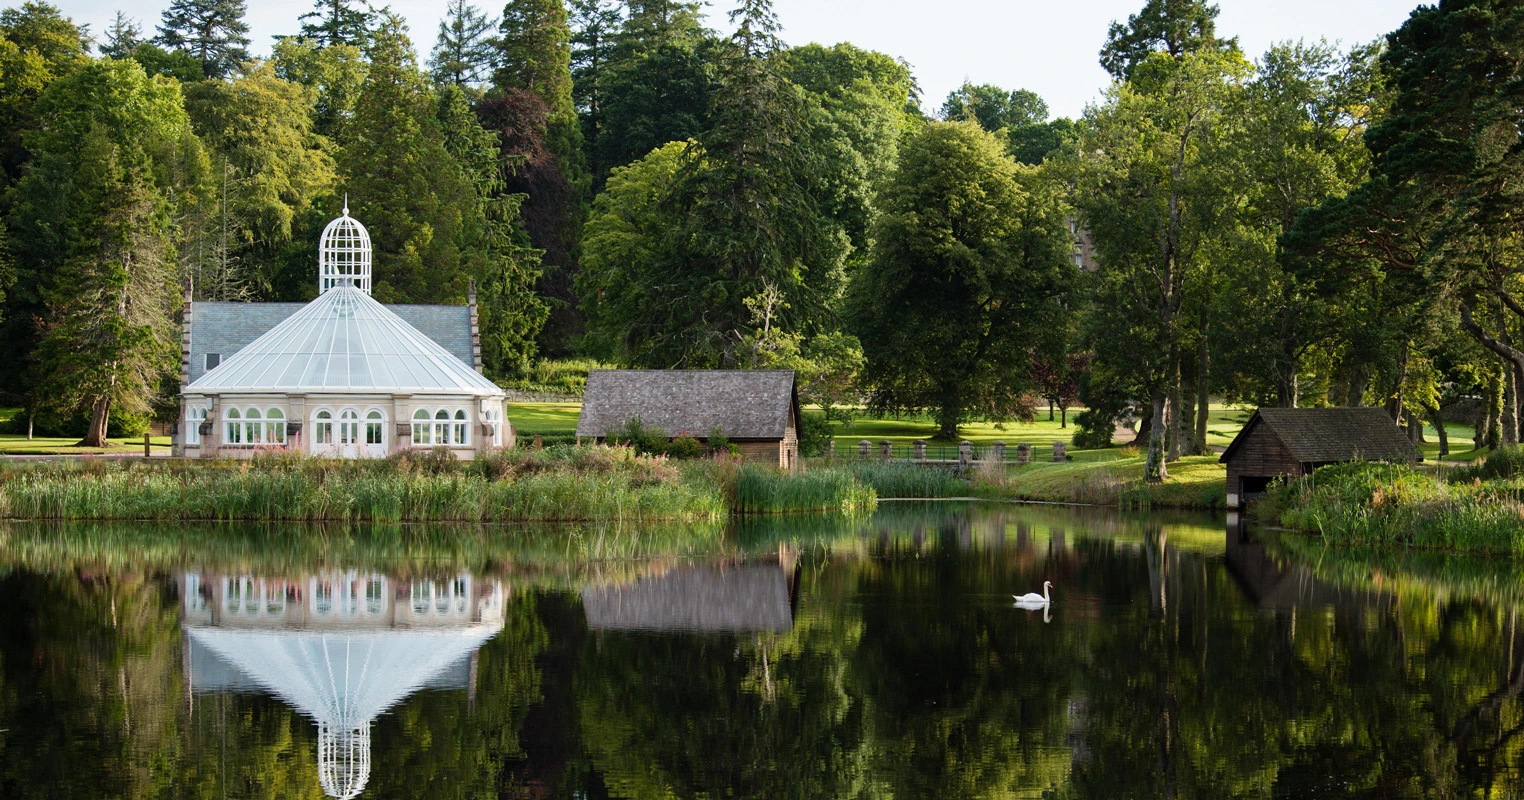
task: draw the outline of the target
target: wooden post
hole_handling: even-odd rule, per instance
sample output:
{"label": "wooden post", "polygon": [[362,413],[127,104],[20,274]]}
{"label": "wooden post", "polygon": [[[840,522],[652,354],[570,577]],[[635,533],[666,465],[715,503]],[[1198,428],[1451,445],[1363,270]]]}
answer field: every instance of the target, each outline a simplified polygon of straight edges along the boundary
{"label": "wooden post", "polygon": [[927,442],[924,440],[916,440],[913,445],[914,460],[919,461],[925,461],[927,457]]}
{"label": "wooden post", "polygon": [[1066,443],[1062,441],[1053,441],[1053,462],[1063,462],[1067,460],[1066,451]]}
{"label": "wooden post", "polygon": [[1017,461],[1018,465],[1024,465],[1030,463],[1032,459],[1031,444],[1022,443],[1017,445]]}
{"label": "wooden post", "polygon": [[544,446],[543,439],[543,435],[535,435],[533,438],[533,447],[535,451],[542,451]]}
{"label": "wooden post", "polygon": [[143,453],[145,458],[151,457],[151,432],[145,432],[143,439]]}
{"label": "wooden post", "polygon": [[887,440],[882,440],[879,444],[879,454],[882,461],[891,461],[893,454],[892,450],[893,446],[891,442]]}
{"label": "wooden post", "polygon": [[1002,441],[998,441],[992,444],[991,461],[1002,464],[1006,461],[1006,443]]}
{"label": "wooden post", "polygon": [[859,460],[867,460],[870,456],[871,442],[867,440],[860,440],[858,447]]}

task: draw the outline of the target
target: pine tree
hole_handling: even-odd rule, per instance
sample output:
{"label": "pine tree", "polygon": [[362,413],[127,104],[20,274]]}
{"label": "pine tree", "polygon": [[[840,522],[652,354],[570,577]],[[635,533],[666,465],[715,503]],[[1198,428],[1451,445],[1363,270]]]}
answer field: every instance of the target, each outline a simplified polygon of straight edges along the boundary
{"label": "pine tree", "polygon": [[321,48],[336,45],[348,45],[361,48],[368,47],[378,17],[366,0],[316,0],[314,10],[298,17],[302,21],[301,36],[312,40]]}
{"label": "pine tree", "polygon": [[142,30],[137,21],[127,16],[119,9],[115,14],[113,21],[104,33],[105,41],[99,48],[102,55],[111,58],[129,58],[135,49],[143,43]]}
{"label": "pine tree", "polygon": [[500,65],[493,79],[498,93],[526,91],[541,99],[546,109],[544,143],[554,157],[554,166],[570,190],[565,195],[546,197],[530,192],[524,210],[533,246],[545,250],[545,271],[539,290],[557,304],[541,339],[543,348],[558,355],[570,352],[583,327],[573,288],[582,225],[586,214],[586,194],[590,185],[582,151],[581,131],[573,100],[570,66],[571,38],[566,8],[560,0],[510,0],[504,9],[498,41]]}
{"label": "pine tree", "polygon": [[582,129],[586,149],[593,150],[601,117],[602,81],[621,21],[620,6],[610,0],[571,0],[570,26],[572,31],[570,65],[573,81],[573,101],[582,120]]}
{"label": "pine tree", "polygon": [[169,8],[164,11],[156,42],[169,49],[186,52],[201,63],[206,78],[223,78],[236,70],[251,57],[246,48],[249,43],[248,26],[244,21],[246,6],[244,0],[173,0]]}
{"label": "pine tree", "polygon": [[464,0],[450,0],[445,19],[441,20],[435,46],[430,59],[431,74],[437,84],[452,84],[462,86],[475,86],[489,77],[496,50],[491,36],[495,23],[484,13]]}

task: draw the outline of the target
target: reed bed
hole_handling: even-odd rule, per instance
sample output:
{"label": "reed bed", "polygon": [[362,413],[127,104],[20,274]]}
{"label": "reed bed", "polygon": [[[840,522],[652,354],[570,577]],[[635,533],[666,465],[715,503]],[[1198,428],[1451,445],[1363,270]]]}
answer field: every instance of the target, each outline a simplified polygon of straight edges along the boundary
{"label": "reed bed", "polygon": [[1398,547],[1490,554],[1524,555],[1524,483],[1518,479],[1446,483],[1406,466],[1360,462],[1326,467],[1309,476],[1275,486],[1257,503],[1256,516],[1295,530],[1319,534],[1327,543],[1340,545]]}
{"label": "reed bed", "polygon": [[883,462],[859,462],[849,465],[852,475],[860,482],[872,488],[879,498],[910,499],[969,497],[973,491],[971,483],[958,477],[948,470],[907,463]]}
{"label": "reed bed", "polygon": [[734,512],[743,515],[825,512],[854,516],[871,512],[876,506],[878,496],[871,486],[858,480],[853,471],[840,468],[819,468],[797,473],[789,473],[745,464],[736,474],[732,505]]}

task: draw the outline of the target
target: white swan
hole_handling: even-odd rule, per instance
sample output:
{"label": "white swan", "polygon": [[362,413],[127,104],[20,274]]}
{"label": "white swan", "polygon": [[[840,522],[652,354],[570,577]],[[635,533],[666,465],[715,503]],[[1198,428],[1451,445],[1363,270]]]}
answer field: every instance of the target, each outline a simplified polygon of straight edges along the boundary
{"label": "white swan", "polygon": [[1015,601],[1015,605],[1022,608],[1034,610],[1047,608],[1050,604],[1049,589],[1052,585],[1050,581],[1045,581],[1043,585],[1043,594],[1029,593],[1025,595],[1013,595]]}

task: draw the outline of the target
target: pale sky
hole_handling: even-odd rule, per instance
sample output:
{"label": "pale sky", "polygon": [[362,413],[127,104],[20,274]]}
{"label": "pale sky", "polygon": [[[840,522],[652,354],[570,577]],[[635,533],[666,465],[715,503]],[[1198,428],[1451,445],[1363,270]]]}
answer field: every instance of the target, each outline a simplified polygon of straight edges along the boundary
{"label": "pale sky", "polygon": [[[1096,60],[1110,21],[1123,20],[1143,6],[1143,0],[774,0],[788,44],[848,42],[908,60],[922,87],[927,111],[936,111],[947,94],[967,80],[1035,91],[1047,101],[1055,116],[1077,116],[1102,93],[1108,79]],[[1413,0],[1220,0],[1219,35],[1238,35],[1244,51],[1255,57],[1276,41],[1326,39],[1348,45],[1371,41],[1400,26],[1417,3]],[[152,32],[169,0],[51,0],[67,14],[99,36],[119,7]],[[298,16],[312,8],[313,0],[250,0],[248,18],[254,54],[267,55],[272,35],[296,33]],[[408,20],[421,58],[428,58],[445,5],[444,0],[390,0],[389,5]],[[729,32],[726,15],[734,0],[711,0],[707,8],[712,27]],[[478,2],[495,14],[502,9],[497,3]],[[19,0],[0,0],[5,5],[19,5]]]}

